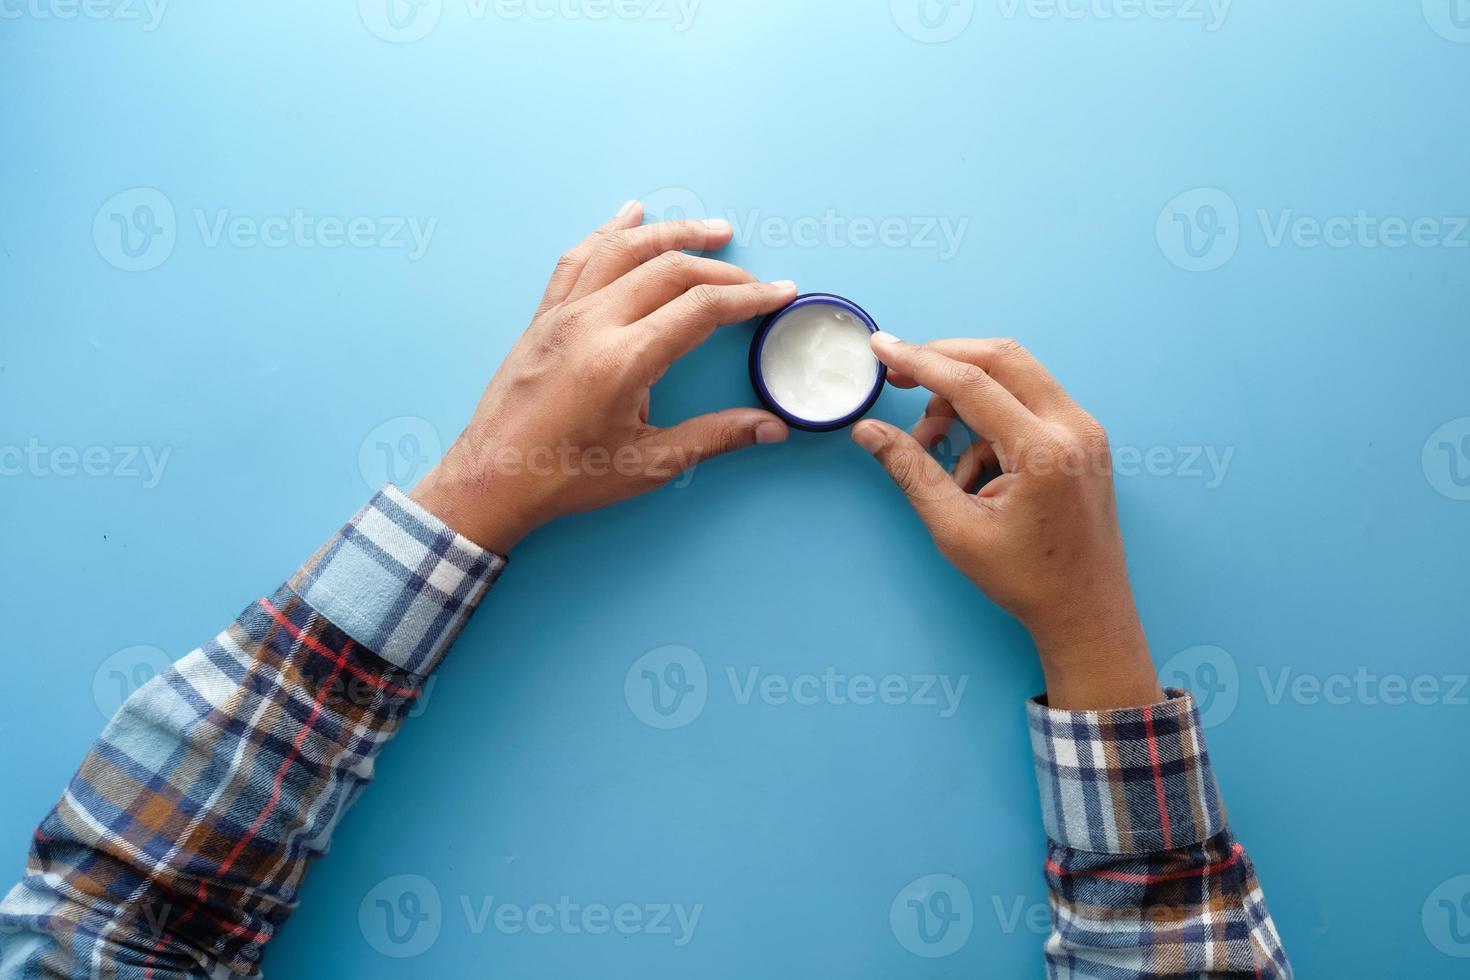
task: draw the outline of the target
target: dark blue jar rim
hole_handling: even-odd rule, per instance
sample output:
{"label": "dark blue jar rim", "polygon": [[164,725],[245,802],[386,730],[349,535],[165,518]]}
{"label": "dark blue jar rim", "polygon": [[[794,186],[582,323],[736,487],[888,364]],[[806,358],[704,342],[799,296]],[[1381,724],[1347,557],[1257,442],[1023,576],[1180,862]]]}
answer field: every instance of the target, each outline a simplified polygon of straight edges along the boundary
{"label": "dark blue jar rim", "polygon": [[760,367],[764,344],[774,324],[788,313],[807,306],[820,305],[836,306],[856,316],[873,334],[880,330],[871,316],[858,304],[839,295],[828,293],[809,293],[800,295],[789,304],[765,317],[758,328],[752,341],[749,358],[749,371],[753,388],[764,405],[794,428],[814,432],[833,431],[851,425],[870,411],[880,396],[886,382],[887,372],[886,365],[879,361],[874,383],[869,395],[859,407],[849,414],[835,420],[815,421],[797,416],[779,404],[767,388]]}

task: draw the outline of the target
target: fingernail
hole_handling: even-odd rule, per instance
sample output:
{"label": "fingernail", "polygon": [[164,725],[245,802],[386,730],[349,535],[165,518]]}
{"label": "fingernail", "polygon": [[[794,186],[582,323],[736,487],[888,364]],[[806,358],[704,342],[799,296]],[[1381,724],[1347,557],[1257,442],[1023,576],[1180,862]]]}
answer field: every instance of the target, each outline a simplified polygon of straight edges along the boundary
{"label": "fingernail", "polygon": [[721,218],[702,219],[702,224],[709,229],[713,231],[720,232],[730,230],[731,226],[728,220]]}
{"label": "fingernail", "polygon": [[787,428],[780,423],[768,420],[758,424],[755,431],[757,444],[772,444],[784,442],[789,434]]}
{"label": "fingernail", "polygon": [[791,280],[778,280],[770,283],[771,286],[785,290],[792,290],[796,288],[796,283]]}
{"label": "fingernail", "polygon": [[880,330],[874,333],[872,339],[880,343],[888,344],[892,344],[901,342],[899,337],[885,331]]}
{"label": "fingernail", "polygon": [[887,442],[886,432],[879,426],[875,424],[860,424],[852,430],[852,439],[863,448],[874,455],[884,448]]}
{"label": "fingernail", "polygon": [[631,213],[636,206],[640,203],[637,199],[633,199],[626,202],[614,216],[618,218],[624,217]]}

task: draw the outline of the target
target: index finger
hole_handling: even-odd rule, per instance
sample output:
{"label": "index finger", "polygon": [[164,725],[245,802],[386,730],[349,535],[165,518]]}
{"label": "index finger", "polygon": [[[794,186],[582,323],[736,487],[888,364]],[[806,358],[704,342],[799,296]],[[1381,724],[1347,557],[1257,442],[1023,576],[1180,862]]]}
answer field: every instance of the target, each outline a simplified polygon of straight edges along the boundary
{"label": "index finger", "polygon": [[667,252],[688,250],[703,251],[723,248],[733,238],[733,227],[724,219],[668,221],[611,231],[602,235],[586,265],[567,298],[574,301],[599,291],[645,263]]}
{"label": "index finger", "polygon": [[638,344],[650,368],[656,373],[694,349],[721,326],[745,321],[782,308],[795,298],[797,289],[794,282],[784,280],[771,283],[758,282],[732,285],[699,284],[631,327],[639,336]]}
{"label": "index finger", "polygon": [[1037,417],[1008,390],[979,366],[903,341],[889,333],[881,331],[872,335],[873,352],[890,368],[946,399],[972,427],[1003,448],[1008,448],[1038,423]]}
{"label": "index finger", "polygon": [[1071,405],[1073,400],[1035,356],[1014,339],[946,339],[927,342],[924,347],[951,358],[973,364],[983,369],[1034,412],[1044,413]]}
{"label": "index finger", "polygon": [[643,219],[642,204],[636,200],[627,201],[614,217],[560,257],[552,274],[538,311],[545,310],[565,300],[581,275],[602,237],[609,233],[637,226]]}

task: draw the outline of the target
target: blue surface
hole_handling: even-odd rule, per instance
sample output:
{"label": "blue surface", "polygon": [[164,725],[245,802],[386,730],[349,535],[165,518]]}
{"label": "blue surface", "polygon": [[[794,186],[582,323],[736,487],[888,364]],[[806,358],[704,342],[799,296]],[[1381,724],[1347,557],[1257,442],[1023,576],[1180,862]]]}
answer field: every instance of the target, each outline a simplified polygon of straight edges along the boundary
{"label": "blue surface", "polygon": [[[688,29],[651,17],[475,17],[462,0],[430,0],[415,22],[347,4],[170,5],[155,28],[125,17],[57,19],[61,0],[38,0],[1,25],[0,447],[76,448],[0,481],[4,642],[0,830],[18,875],[27,839],[128,684],[202,641],[290,572],[389,472],[405,480],[461,426],[491,370],[523,326],[557,253],[634,194],[658,208],[732,215],[743,236],[731,256],[761,275],[854,297],[885,327],[908,338],[1013,333],[1034,349],[1134,458],[1118,489],[1137,589],[1157,658],[1212,690],[1210,741],[1235,826],[1256,859],[1277,921],[1302,977],[1464,976],[1468,878],[1464,618],[1470,521],[1468,251],[1449,217],[1470,215],[1470,11],[1445,3],[1235,3],[1221,25],[1181,17],[1067,18],[1000,0],[927,29],[902,3],[704,1]],[[841,436],[803,436],[700,469],[690,485],[554,527],[528,541],[342,829],[267,962],[275,977],[405,976],[1039,977],[1042,846],[1021,705],[1040,681],[1025,636],[949,569],[872,461]],[[917,705],[739,703],[726,669],[794,678],[832,666],[846,674],[969,677],[956,714]],[[497,930],[494,910],[569,901],[702,906],[694,937]],[[654,395],[659,420],[753,400],[744,366],[750,327],[734,327],[673,372]],[[971,896],[971,935],[947,958],[911,955],[888,913],[911,881],[954,874]],[[705,666],[705,706],[683,728],[655,729],[636,714],[639,657]],[[1363,213],[1421,224],[1421,245],[1313,247],[1310,224]],[[395,948],[373,910],[402,898],[403,874],[440,916]],[[319,247],[347,229],[374,243],[405,217],[434,224],[427,248]],[[965,225],[959,248],[925,247],[924,218]],[[888,391],[876,413],[907,424],[923,396]],[[264,219],[296,212],[344,223],[297,233]],[[170,453],[155,483],[124,447]],[[1435,680],[1405,705],[1389,675]],[[1233,454],[1221,480],[1188,447]],[[1362,671],[1381,679],[1362,690],[1330,680]]]}

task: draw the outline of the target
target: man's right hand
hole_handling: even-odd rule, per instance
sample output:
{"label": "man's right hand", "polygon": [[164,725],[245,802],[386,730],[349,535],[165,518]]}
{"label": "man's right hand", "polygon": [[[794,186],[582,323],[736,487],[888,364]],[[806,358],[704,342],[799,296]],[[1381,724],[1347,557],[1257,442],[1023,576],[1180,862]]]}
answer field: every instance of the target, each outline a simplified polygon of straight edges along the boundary
{"label": "man's right hand", "polygon": [[[873,351],[889,367],[889,381],[900,387],[922,386],[935,393],[913,435],[873,419],[858,423],[852,438],[876,456],[911,501],[944,555],[997,603],[1017,617],[1034,637],[1046,676],[1049,704],[1062,709],[1086,709],[1137,706],[1163,701],[1129,583],[1114,497],[1109,446],[1103,427],[1075,403],[1034,357],[1012,340],[943,340],[917,346],[882,332],[873,338]],[[982,435],[947,473],[926,451],[958,417]],[[985,475],[994,477],[975,492]]]}

